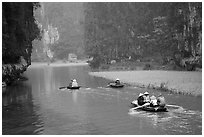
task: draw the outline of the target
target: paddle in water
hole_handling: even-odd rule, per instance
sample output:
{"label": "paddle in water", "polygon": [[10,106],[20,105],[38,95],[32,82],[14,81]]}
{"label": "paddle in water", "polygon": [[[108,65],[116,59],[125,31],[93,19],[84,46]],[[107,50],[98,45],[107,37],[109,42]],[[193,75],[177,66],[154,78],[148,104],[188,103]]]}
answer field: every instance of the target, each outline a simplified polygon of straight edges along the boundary
{"label": "paddle in water", "polygon": [[67,86],[65,87],[59,87],[59,89],[69,88]]}
{"label": "paddle in water", "polygon": [[130,109],[133,110],[134,110],[145,107],[146,106],[150,105],[150,103],[145,103],[144,105],[132,108]]}

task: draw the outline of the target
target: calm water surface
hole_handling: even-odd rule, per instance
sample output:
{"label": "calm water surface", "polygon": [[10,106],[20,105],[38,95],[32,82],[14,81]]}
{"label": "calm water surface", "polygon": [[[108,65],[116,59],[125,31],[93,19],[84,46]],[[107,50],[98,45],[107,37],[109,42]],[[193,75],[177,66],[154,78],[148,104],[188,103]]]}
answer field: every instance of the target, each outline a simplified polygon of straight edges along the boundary
{"label": "calm water surface", "polygon": [[[46,134],[51,135],[64,134],[62,135],[98,134],[107,135],[112,134],[116,135],[117,134],[123,135],[130,134],[135,135],[144,134],[148,135],[159,134],[181,135],[190,134],[202,135],[202,97],[195,97],[163,93],[166,99],[168,104],[172,104],[169,107],[169,112],[154,113],[141,111],[130,111],[130,102],[134,100],[139,93],[146,90],[133,87],[126,87],[122,89],[116,89],[106,88],[108,80],[91,76],[88,73],[90,70],[88,66],[66,66],[56,67],[52,66],[48,66],[30,67],[25,74],[29,79],[28,81],[20,82],[6,89],[7,93],[2,98],[2,134]],[[67,85],[72,78],[76,78],[78,82],[83,87],[78,90],[66,90],[68,89],[59,90],[59,87]],[[150,94],[158,95],[160,91],[150,90]]]}

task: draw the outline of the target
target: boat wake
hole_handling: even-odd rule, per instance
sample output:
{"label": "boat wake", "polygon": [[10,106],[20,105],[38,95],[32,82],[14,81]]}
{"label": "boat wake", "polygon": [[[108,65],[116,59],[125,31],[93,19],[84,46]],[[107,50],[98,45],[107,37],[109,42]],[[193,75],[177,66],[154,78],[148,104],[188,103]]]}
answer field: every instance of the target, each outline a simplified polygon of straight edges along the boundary
{"label": "boat wake", "polygon": [[[189,110],[185,109],[181,106],[168,104],[167,106],[166,104],[166,106],[168,110],[169,111],[164,113],[177,113],[189,115],[193,115],[198,114],[196,115],[201,115],[202,113],[198,111]],[[129,112],[130,115],[138,114],[142,112],[149,113],[153,113],[151,112],[147,112],[139,110],[136,110],[130,109]]]}
{"label": "boat wake", "polygon": [[[170,104],[166,106],[168,108],[168,112],[151,112],[139,110],[135,110],[131,109],[129,110],[128,114],[136,118],[147,121],[150,121],[151,124],[157,127],[158,127],[162,128],[168,132],[176,132],[186,133],[191,134],[195,131],[194,130],[193,128],[197,128],[199,129],[203,127],[199,125],[202,125],[202,112],[197,111],[189,110],[186,109],[181,106],[175,105],[170,105]],[[192,121],[196,121],[198,126],[194,125],[197,127],[191,127],[188,125],[191,125]],[[172,133],[168,133],[170,134]]]}
{"label": "boat wake", "polygon": [[183,112],[184,110],[185,109],[181,106],[168,104],[167,106],[166,104],[166,106],[168,110],[168,111],[173,112]]}

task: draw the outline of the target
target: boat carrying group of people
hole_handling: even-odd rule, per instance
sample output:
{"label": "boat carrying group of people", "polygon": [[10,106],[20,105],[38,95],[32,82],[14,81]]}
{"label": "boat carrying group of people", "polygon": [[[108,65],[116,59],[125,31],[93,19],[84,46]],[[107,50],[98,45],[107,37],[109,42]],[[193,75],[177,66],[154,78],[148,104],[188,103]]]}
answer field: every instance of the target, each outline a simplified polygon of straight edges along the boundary
{"label": "boat carrying group of people", "polygon": [[150,98],[148,91],[147,93],[147,91],[144,93],[140,93],[137,99],[137,102],[139,106],[144,106],[142,105],[146,106],[155,107],[159,106],[160,107],[164,107],[166,106],[166,102],[164,96],[163,98],[162,94],[158,94],[160,95],[156,98],[153,94]]}

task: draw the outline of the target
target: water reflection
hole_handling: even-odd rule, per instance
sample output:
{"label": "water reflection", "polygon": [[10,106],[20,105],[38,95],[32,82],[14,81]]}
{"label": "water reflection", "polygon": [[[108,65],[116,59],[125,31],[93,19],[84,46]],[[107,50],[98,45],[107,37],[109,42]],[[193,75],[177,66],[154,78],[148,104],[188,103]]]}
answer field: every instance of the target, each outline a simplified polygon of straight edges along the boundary
{"label": "water reflection", "polygon": [[78,103],[77,100],[77,94],[78,94],[76,90],[72,92],[72,96],[74,103]]}
{"label": "water reflection", "polygon": [[38,130],[40,125],[42,132],[43,128],[43,124],[41,120],[40,119],[39,115],[35,114],[38,108],[37,107],[33,105],[32,100],[33,100],[31,92],[31,85],[30,85],[26,83],[19,83],[11,87],[7,87],[6,92],[2,98],[2,134],[6,135],[7,134],[11,135],[14,134],[38,134],[40,131],[39,129],[39,132],[34,132],[37,128]]}

